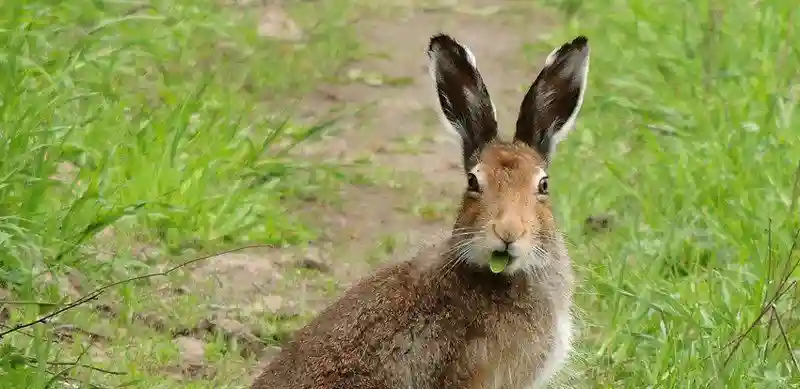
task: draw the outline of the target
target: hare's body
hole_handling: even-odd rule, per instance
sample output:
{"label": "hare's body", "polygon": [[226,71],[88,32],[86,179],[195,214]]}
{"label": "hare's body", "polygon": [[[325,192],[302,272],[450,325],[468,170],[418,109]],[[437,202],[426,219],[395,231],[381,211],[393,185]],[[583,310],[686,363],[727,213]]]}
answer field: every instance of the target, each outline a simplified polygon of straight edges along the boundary
{"label": "hare's body", "polygon": [[385,268],[355,286],[296,334],[253,384],[252,389],[539,389],[557,372],[569,354],[572,323],[570,313],[573,274],[567,253],[552,214],[547,171],[554,147],[573,126],[582,101],[588,69],[588,47],[586,37],[577,38],[553,51],[523,100],[513,141],[508,142],[498,139],[495,110],[470,51],[445,34],[431,37],[428,53],[445,124],[461,138],[467,187],[450,237],[414,258]]}
{"label": "hare's body", "polygon": [[553,373],[567,355],[571,327],[569,309],[571,289],[571,272],[566,258],[554,261],[552,267],[535,274],[520,273],[512,277],[499,276],[468,265],[460,265],[448,270],[435,248],[410,261],[385,268],[359,283],[299,332],[257,381],[256,389],[328,389],[341,388],[364,389],[428,389],[451,388],[496,389],[530,389]]}

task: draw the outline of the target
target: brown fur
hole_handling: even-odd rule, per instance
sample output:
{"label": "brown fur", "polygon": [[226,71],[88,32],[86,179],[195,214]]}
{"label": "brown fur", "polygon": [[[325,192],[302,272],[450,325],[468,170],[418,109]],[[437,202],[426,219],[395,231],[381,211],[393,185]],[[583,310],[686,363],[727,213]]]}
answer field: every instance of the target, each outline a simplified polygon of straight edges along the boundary
{"label": "brown fur", "polygon": [[[560,256],[549,266],[531,274],[497,275],[468,263],[459,263],[448,271],[453,255],[447,253],[460,239],[453,238],[423,252],[413,260],[386,267],[353,287],[297,334],[253,384],[252,389],[281,389],[476,388],[522,388],[532,381],[553,341],[550,329],[553,324],[552,311],[569,300],[571,280],[568,259]],[[484,149],[482,161],[490,170],[499,195],[513,192],[526,198],[530,179],[525,179],[526,173],[537,165],[537,157],[531,149],[519,145],[498,144]],[[465,194],[459,219],[464,225],[474,225],[483,214],[481,202]],[[543,210],[548,207],[539,205],[531,209]]]}
{"label": "brown fur", "polygon": [[[555,50],[524,99],[522,108],[539,111],[521,113],[513,142],[499,142],[491,100],[468,50],[446,35],[432,36],[428,53],[444,119],[462,139],[464,168],[469,180],[450,238],[423,251],[413,259],[385,267],[358,283],[293,336],[291,340],[252,385],[251,389],[428,389],[451,388],[486,389],[529,389],[542,384],[557,370],[569,350],[570,324],[569,316],[573,277],[569,257],[554,222],[548,192],[540,187],[555,144],[567,133],[579,109],[588,69],[588,49],[586,37],[579,37]],[[490,273],[488,263],[492,250],[506,251],[511,261],[500,274]]]}

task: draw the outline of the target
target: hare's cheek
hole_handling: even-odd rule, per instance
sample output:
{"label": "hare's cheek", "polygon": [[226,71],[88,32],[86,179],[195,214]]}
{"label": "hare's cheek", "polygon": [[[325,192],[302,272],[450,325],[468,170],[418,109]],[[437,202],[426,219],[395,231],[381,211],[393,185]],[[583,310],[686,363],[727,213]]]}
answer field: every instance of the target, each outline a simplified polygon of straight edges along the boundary
{"label": "hare's cheek", "polygon": [[549,206],[540,204],[533,210],[530,224],[532,232],[534,233],[552,230],[554,226],[553,214]]}
{"label": "hare's cheek", "polygon": [[458,217],[459,223],[462,227],[474,227],[480,225],[481,216],[483,214],[480,200],[469,198],[466,195],[462,203],[461,210]]}

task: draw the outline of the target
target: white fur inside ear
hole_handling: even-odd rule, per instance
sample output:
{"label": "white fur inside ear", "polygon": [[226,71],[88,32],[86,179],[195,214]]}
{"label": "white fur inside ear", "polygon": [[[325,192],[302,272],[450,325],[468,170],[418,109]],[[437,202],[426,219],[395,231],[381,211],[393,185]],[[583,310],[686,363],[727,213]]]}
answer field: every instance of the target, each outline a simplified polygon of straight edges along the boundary
{"label": "white fur inside ear", "polygon": [[[467,54],[468,61],[469,61],[473,68],[477,72],[478,67],[476,62],[476,58],[470,49],[466,46],[461,45]],[[492,101],[488,102],[492,109],[493,119],[497,120],[496,108]],[[475,95],[469,96],[467,97],[472,97],[471,101],[476,100]],[[480,102],[481,105],[485,102]]]}
{"label": "white fur inside ear", "polygon": [[[570,59],[570,62],[566,64],[560,75],[564,78],[571,78],[571,83],[573,87],[578,87],[579,89],[577,102],[571,114],[560,128],[553,135],[549,154],[551,159],[555,152],[556,146],[565,139],[574,128],[576,121],[584,100],[584,96],[588,81],[589,65],[590,59],[588,50],[585,57],[580,56],[576,56]],[[554,62],[555,58],[556,48],[545,61],[545,66],[549,66]],[[543,99],[543,105],[550,105],[548,99]],[[585,49],[589,50],[587,46]]]}
{"label": "white fur inside ear", "polygon": [[[429,53],[430,59],[428,68],[429,74],[437,91],[434,101],[435,105],[441,105],[439,100],[437,83],[439,78],[438,69],[449,65],[440,63],[440,51],[433,51]],[[463,144],[466,129],[458,127],[458,123],[451,122],[446,116],[441,107],[438,111],[439,118],[446,131],[449,135],[458,137],[459,143]],[[469,102],[470,109],[476,111],[488,102],[485,102],[478,98],[473,91],[468,88],[462,88],[463,97]],[[475,56],[469,48],[459,43],[466,54],[468,61],[472,67],[472,70],[477,74],[478,70]],[[496,121],[496,109],[493,103],[489,100],[488,104],[491,106],[493,115]],[[446,95],[442,98],[449,99]]]}
{"label": "white fur inside ear", "polygon": [[[463,144],[465,134],[464,136],[465,129],[457,128],[455,124],[450,121],[445,115],[441,108],[437,110],[439,119],[447,134],[449,138],[453,139],[454,141],[457,140],[459,144]],[[441,103],[438,99],[438,96],[434,96],[434,102],[437,106]],[[447,99],[446,95],[444,98]]]}
{"label": "white fur inside ear", "polygon": [[[447,133],[451,136],[455,136],[460,144],[464,142],[464,129],[460,128],[456,128],[456,124],[447,119],[443,111],[439,97],[438,88],[437,84],[439,79],[438,70],[440,66],[439,61],[439,51],[433,51],[429,53],[430,57],[428,70],[436,92],[434,95],[434,102],[435,106],[440,106],[438,113],[439,118]],[[447,100],[448,98],[446,95],[441,97]]]}
{"label": "white fur inside ear", "polygon": [[549,66],[553,64],[556,58],[556,55],[560,48],[561,47],[556,47],[556,48],[552,50],[550,54],[546,57],[544,64],[545,67]]}
{"label": "white fur inside ear", "polygon": [[474,67],[472,68],[477,69],[477,65],[475,56],[469,48],[463,45],[462,46],[462,47],[465,51],[467,55],[468,62]]}

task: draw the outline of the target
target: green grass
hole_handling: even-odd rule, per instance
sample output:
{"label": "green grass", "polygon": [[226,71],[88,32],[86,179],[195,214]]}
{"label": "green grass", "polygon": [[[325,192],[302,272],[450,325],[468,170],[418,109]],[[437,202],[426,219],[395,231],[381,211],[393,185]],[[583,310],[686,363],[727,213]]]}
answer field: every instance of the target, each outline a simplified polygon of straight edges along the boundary
{"label": "green grass", "polygon": [[[798,67],[800,63],[798,9],[793,1],[777,0],[746,2],[727,0],[693,2],[626,0],[564,1],[551,2],[572,15],[564,32],[545,45],[530,48],[531,59],[569,34],[587,34],[593,51],[589,88],[578,128],[559,150],[553,173],[559,192],[558,212],[573,245],[571,252],[582,279],[578,302],[581,312],[582,340],[573,370],[582,378],[581,388],[784,388],[800,386],[800,305],[798,253],[800,157]],[[613,230],[605,234],[584,234],[582,222],[587,215],[609,213],[616,215]],[[773,300],[782,282],[786,290]]]}
{"label": "green grass", "polygon": [[[735,1],[553,0],[549,2],[571,16],[565,27],[527,52],[532,61],[572,34],[588,34],[593,49],[589,91],[577,130],[559,149],[551,183],[560,189],[557,206],[580,277],[579,296],[581,336],[572,369],[581,388],[786,388],[800,385],[795,359],[800,359],[800,292],[797,286],[799,253],[793,247],[800,224],[800,142],[796,133],[798,89],[797,8],[792,1]],[[306,29],[308,41],[302,45],[271,41],[257,36],[258,9],[215,0],[158,0],[145,7],[133,2],[31,0],[0,5],[0,290],[10,325],[32,320],[75,296],[65,296],[63,282],[69,273],[83,293],[97,285],[161,269],[189,253],[248,243],[289,244],[312,240],[318,232],[288,211],[297,207],[290,199],[317,198],[343,174],[337,169],[288,158],[284,150],[325,129],[286,122],[293,99],[320,81],[335,77],[339,65],[360,53],[348,27],[352,10],[347,1],[289,2],[291,15]],[[0,388],[90,387],[201,388],[241,388],[247,384],[255,356],[247,354],[247,344],[216,329],[199,334],[213,375],[185,382],[171,376],[180,354],[172,333],[198,332],[212,305],[229,310],[212,287],[202,293],[162,292],[159,287],[173,283],[137,281],[110,290],[98,303],[115,305],[114,315],[92,308],[69,311],[54,322],[25,329],[0,340]],[[277,344],[308,319],[306,311],[243,314],[242,323],[262,330],[260,341]],[[428,220],[448,219],[448,204],[414,202],[401,210]],[[611,231],[586,233],[582,220],[598,213],[614,215]],[[400,240],[387,234],[364,259],[377,261],[400,248]],[[332,296],[339,292],[336,279],[326,275],[310,285],[316,295]],[[282,273],[283,282],[299,289],[314,271],[298,269]],[[57,342],[53,329],[68,323],[89,333],[67,332],[74,340]],[[347,178],[353,181],[396,180],[379,171]],[[397,147],[408,153],[426,140],[409,137]],[[184,273],[169,275],[176,285],[196,283]],[[161,330],[143,315],[154,312],[163,321]],[[136,246],[156,251],[158,255],[139,255]],[[105,371],[72,365],[77,360]],[[773,300],[783,280],[784,291]]]}
{"label": "green grass", "polygon": [[[260,7],[228,5],[216,0],[161,0],[145,2],[76,0],[68,2],[34,1],[4,2],[0,8],[0,231],[0,287],[17,301],[62,302],[70,299],[58,283],[67,273],[80,275],[82,292],[105,282],[154,271],[155,263],[133,253],[130,247],[145,245],[176,257],[189,249],[206,250],[247,243],[280,244],[309,241],[318,232],[291,214],[292,199],[312,195],[331,185],[340,175],[335,168],[287,158],[289,148],[324,131],[326,126],[301,126],[285,121],[296,98],[316,83],[333,77],[341,64],[359,52],[346,23],[350,11],[345,1],[332,1],[318,6],[294,1],[287,9],[305,30],[305,42],[298,44],[270,40],[256,35]],[[27,388],[59,387],[58,371],[73,380],[101,385],[137,382],[135,386],[168,387],[177,383],[162,378],[164,366],[177,358],[170,335],[132,324],[134,315],[149,307],[170,305],[174,322],[188,325],[199,320],[191,295],[164,302],[158,294],[141,295],[154,287],[139,281],[108,292],[122,310],[111,320],[89,310],[66,314],[63,319],[83,329],[103,331],[114,341],[105,347],[106,358],[93,358],[80,342],[54,343],[48,327],[37,326],[5,337],[0,345],[0,387]],[[244,382],[240,357],[228,357],[230,342],[217,339],[208,355],[211,364],[217,367],[216,379],[180,387],[225,387]],[[6,304],[8,325],[25,322],[55,308],[51,304]],[[119,376],[58,363],[73,361],[78,357],[126,374]],[[256,319],[281,326],[273,317]]]}

